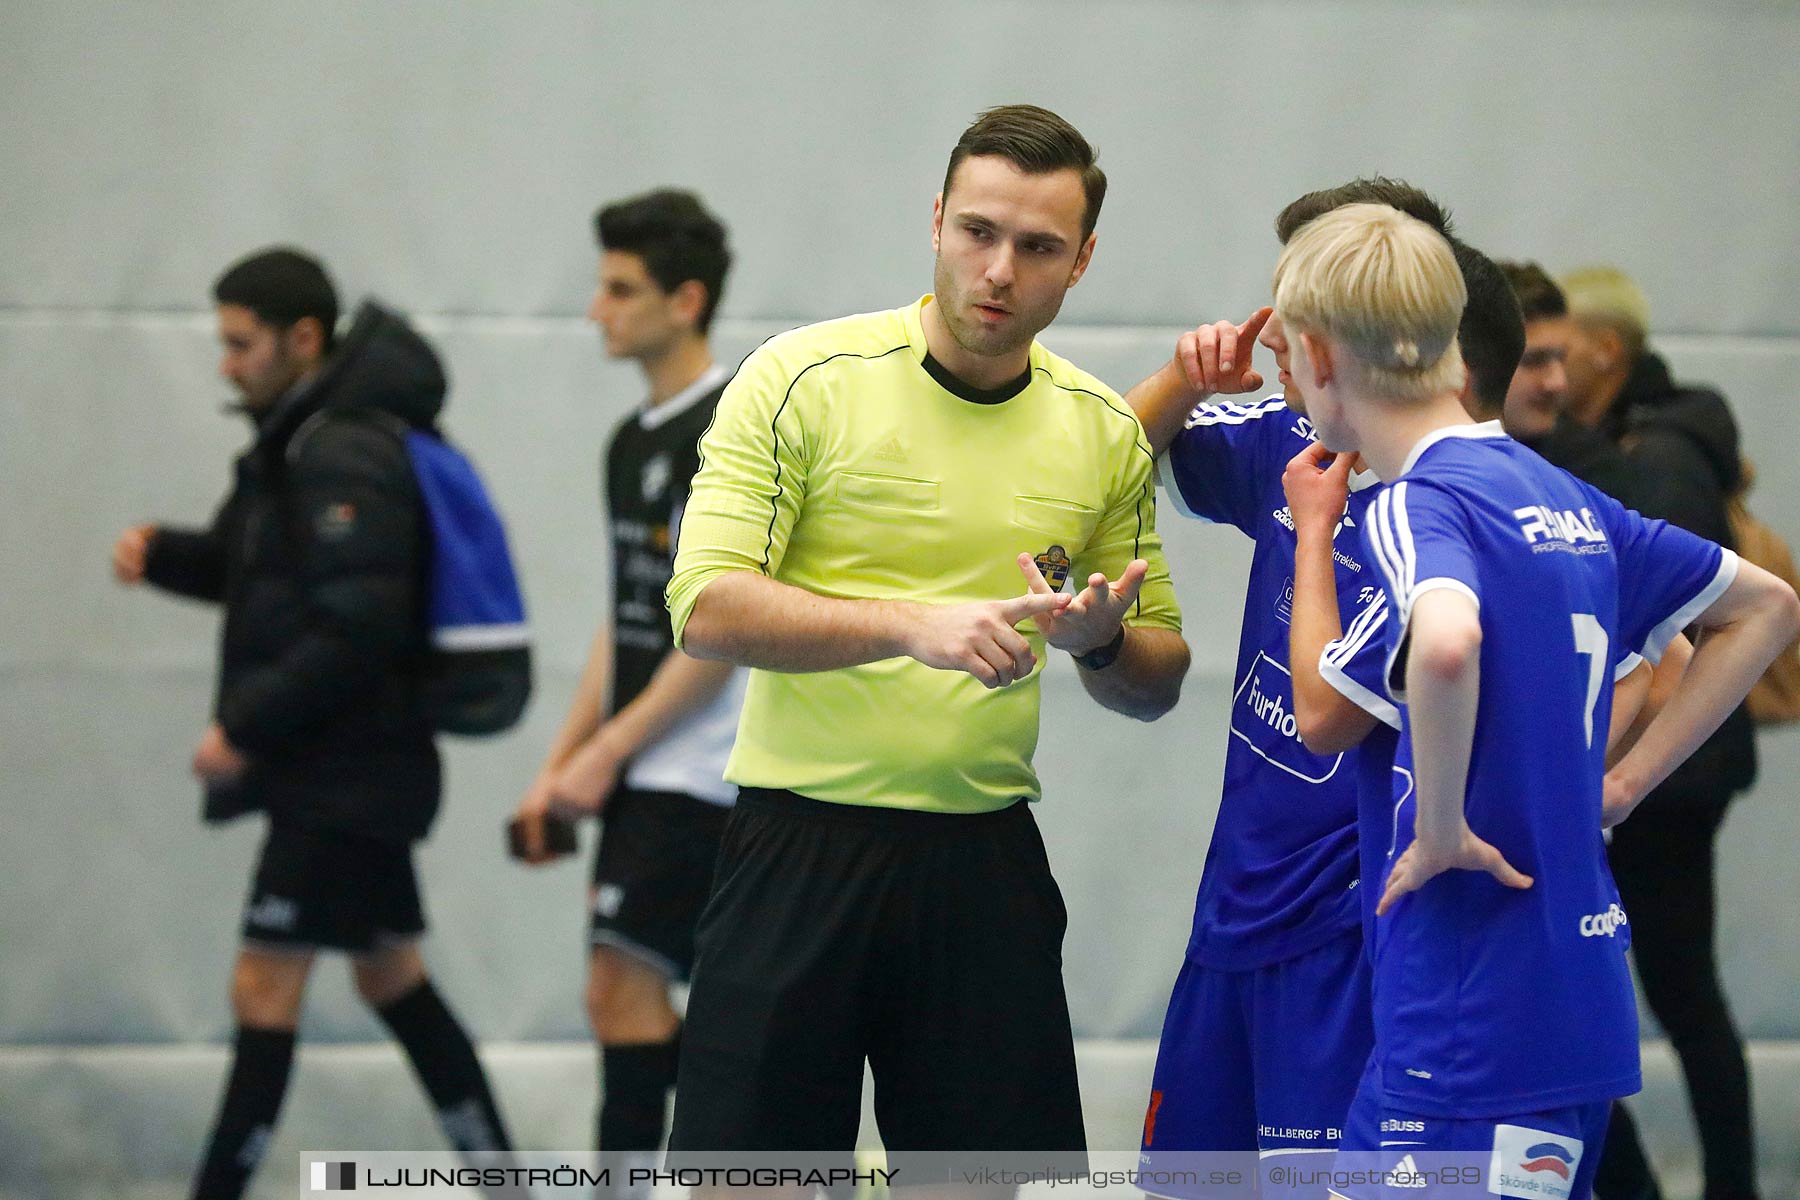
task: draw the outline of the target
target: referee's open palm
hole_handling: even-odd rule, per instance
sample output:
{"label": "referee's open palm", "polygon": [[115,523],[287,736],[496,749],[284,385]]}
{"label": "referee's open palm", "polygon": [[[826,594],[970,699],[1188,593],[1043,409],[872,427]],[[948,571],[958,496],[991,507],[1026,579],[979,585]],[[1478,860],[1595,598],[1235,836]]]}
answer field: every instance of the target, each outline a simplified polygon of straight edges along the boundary
{"label": "referee's open palm", "polygon": [[[1125,616],[1136,601],[1148,569],[1147,560],[1137,559],[1128,564],[1117,581],[1108,581],[1102,572],[1091,575],[1085,588],[1064,608],[1035,616],[1037,628],[1050,645],[1073,654],[1084,654],[1106,645],[1117,635]],[[1033,595],[1044,596],[1055,594],[1030,554],[1022,552],[1017,561]]]}

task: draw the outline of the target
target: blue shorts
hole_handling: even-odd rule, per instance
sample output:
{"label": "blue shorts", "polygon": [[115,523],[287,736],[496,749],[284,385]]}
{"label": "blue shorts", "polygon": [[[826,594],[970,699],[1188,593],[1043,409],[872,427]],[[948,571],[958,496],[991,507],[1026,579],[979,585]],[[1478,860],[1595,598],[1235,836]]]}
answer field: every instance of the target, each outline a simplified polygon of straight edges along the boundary
{"label": "blue shorts", "polygon": [[[1589,1200],[1613,1102],[1607,1100],[1499,1118],[1461,1119],[1427,1116],[1398,1110],[1384,1098],[1379,1067],[1371,1054],[1346,1121],[1330,1192],[1347,1200],[1484,1200],[1491,1195],[1529,1200]],[[1367,1182],[1372,1175],[1383,1182]]]}
{"label": "blue shorts", "polygon": [[[1257,1151],[1265,1161],[1325,1156],[1337,1146],[1344,1117],[1374,1043],[1370,1011],[1370,971],[1358,927],[1316,949],[1281,963],[1245,971],[1223,971],[1185,962],[1173,991],[1161,1037],[1139,1161],[1147,1169],[1175,1166],[1188,1152]],[[1211,1190],[1157,1189],[1155,1195],[1213,1195]]]}

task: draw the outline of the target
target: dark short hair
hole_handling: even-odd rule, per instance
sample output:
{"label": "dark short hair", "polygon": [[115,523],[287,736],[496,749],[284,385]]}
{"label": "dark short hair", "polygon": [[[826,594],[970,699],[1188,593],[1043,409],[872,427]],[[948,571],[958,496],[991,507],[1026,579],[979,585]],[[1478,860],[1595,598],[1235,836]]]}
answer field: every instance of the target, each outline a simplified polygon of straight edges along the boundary
{"label": "dark short hair", "polygon": [[1551,276],[1538,263],[1529,261],[1518,262],[1502,260],[1496,263],[1507,279],[1518,301],[1527,322],[1543,318],[1566,316],[1569,310],[1566,296]]}
{"label": "dark short hair", "polygon": [[1471,377],[1471,389],[1480,408],[1488,414],[1497,414],[1502,408],[1513,377],[1524,352],[1526,340],[1523,314],[1508,279],[1499,266],[1482,252],[1452,237],[1451,246],[1464,280],[1468,297],[1457,333],[1463,357]]}
{"label": "dark short hair", "polygon": [[231,265],[215,282],[212,293],[217,304],[240,306],[250,310],[260,322],[284,330],[308,316],[317,319],[322,326],[327,350],[334,344],[339,308],[337,293],[323,265],[314,257],[295,248],[278,246],[257,251]]}
{"label": "dark short hair", "polygon": [[1083,242],[1095,229],[1108,186],[1104,171],[1097,164],[1096,152],[1079,131],[1057,114],[1036,105],[1017,104],[995,107],[982,112],[962,134],[951,153],[944,179],[943,192],[947,198],[956,169],[965,159],[974,156],[1000,156],[1027,175],[1039,175],[1065,169],[1077,171],[1086,197],[1081,234]]}
{"label": "dark short hair", "polygon": [[1442,204],[1420,189],[1402,181],[1379,176],[1354,179],[1338,186],[1308,193],[1288,204],[1276,217],[1275,228],[1279,241],[1285,246],[1300,228],[1317,217],[1353,203],[1372,203],[1388,205],[1423,222],[1448,239],[1453,233],[1451,215]]}
{"label": "dark short hair", "polygon": [[705,289],[707,299],[698,319],[698,332],[708,332],[721,297],[732,258],[725,225],[691,191],[663,188],[614,202],[600,208],[594,218],[596,236],[603,250],[635,254],[642,259],[648,274],[664,292],[671,292],[688,281],[698,281]]}

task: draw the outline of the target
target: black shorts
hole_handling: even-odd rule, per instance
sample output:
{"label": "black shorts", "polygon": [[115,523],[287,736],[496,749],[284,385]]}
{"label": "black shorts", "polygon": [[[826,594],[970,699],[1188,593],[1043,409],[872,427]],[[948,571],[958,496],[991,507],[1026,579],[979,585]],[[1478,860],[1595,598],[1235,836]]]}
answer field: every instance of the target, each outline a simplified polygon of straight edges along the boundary
{"label": "black shorts", "polygon": [[687,980],[694,961],[694,929],[710,892],[720,841],[731,809],[682,794],[621,788],[609,799],[603,812],[601,837],[594,861],[590,902],[590,945],[611,945],[648,964],[673,981]]}
{"label": "black shorts", "polygon": [[251,946],[282,950],[336,949],[358,954],[415,941],[426,928],[410,845],[381,841],[347,833],[271,823],[260,855],[245,912],[242,939]]}
{"label": "black shorts", "polygon": [[1028,1152],[1085,1168],[1085,1138],[1060,955],[1067,914],[1027,802],[977,816],[822,803],[787,792],[745,788],[726,830],[714,893],[699,923],[697,959],[683,1039],[670,1152],[848,1152],[857,1138],[865,1057],[872,1069],[880,1136],[889,1152]]}

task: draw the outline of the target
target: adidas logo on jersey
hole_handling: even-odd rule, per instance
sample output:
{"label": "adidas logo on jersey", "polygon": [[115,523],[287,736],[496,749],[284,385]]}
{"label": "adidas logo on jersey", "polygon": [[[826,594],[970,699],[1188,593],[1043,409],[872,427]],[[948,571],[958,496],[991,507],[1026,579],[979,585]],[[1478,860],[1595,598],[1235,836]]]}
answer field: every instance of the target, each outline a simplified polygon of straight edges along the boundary
{"label": "adidas logo on jersey", "polygon": [[[1353,529],[1358,526],[1347,510],[1342,519],[1334,529],[1333,534],[1334,545],[1333,557],[1336,562],[1355,572],[1359,572],[1363,569],[1360,563],[1335,546],[1336,539],[1346,528]],[[1271,514],[1274,520],[1293,532],[1296,527],[1289,507],[1284,506]]]}
{"label": "adidas logo on jersey", "polygon": [[908,453],[896,434],[890,437],[875,449],[874,456],[878,460],[891,463],[904,463],[908,461]]}
{"label": "adidas logo on jersey", "polygon": [[1582,916],[1579,925],[1580,934],[1584,937],[1614,937],[1619,927],[1628,924],[1627,914],[1619,904],[1613,904],[1604,912]]}
{"label": "adidas logo on jersey", "polygon": [[1550,543],[1549,549],[1556,543],[1579,546],[1590,544],[1606,545],[1606,535],[1597,525],[1590,509],[1584,507],[1578,513],[1572,510],[1555,510],[1539,504],[1514,510],[1513,514],[1520,523],[1520,529],[1528,545],[1537,547],[1540,542]]}
{"label": "adidas logo on jersey", "polygon": [[1427,1186],[1427,1180],[1415,1163],[1412,1154],[1406,1154],[1393,1168],[1384,1175],[1383,1182],[1385,1186],[1396,1188],[1423,1189]]}

